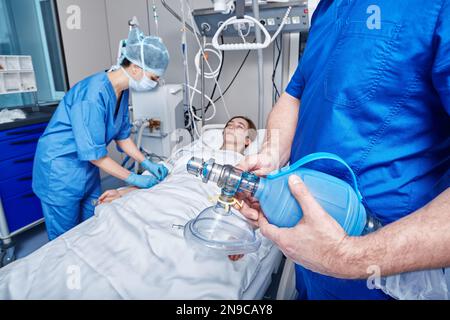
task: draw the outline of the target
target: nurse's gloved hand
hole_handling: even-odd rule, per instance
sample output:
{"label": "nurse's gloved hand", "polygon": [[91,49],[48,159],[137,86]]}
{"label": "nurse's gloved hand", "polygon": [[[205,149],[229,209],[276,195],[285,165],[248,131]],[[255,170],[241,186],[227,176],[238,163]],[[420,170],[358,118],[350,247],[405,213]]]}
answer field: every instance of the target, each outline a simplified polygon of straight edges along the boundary
{"label": "nurse's gloved hand", "polygon": [[162,164],[156,164],[147,159],[142,162],[141,161],[141,166],[152,174],[160,181],[164,180],[164,179],[168,174],[168,169]]}
{"label": "nurse's gloved hand", "polygon": [[148,175],[140,175],[133,173],[131,173],[125,181],[126,182],[137,187],[145,189],[150,188],[159,183],[159,182],[154,176]]}

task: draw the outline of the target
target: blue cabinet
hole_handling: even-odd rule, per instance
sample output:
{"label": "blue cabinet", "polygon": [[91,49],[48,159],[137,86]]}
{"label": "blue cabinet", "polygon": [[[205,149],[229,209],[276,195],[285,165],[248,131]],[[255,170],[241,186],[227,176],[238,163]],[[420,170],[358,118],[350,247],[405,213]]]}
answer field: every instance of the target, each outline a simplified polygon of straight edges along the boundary
{"label": "blue cabinet", "polygon": [[8,130],[0,131],[0,197],[9,231],[11,233],[26,227],[43,218],[42,210],[40,205],[40,201],[32,190],[32,167],[38,140],[45,130],[47,123],[36,124]]}
{"label": "blue cabinet", "polygon": [[11,233],[34,223],[43,218],[43,215],[40,201],[38,197],[31,191],[26,192],[26,193],[7,199],[3,202],[3,208],[5,212],[5,216],[7,221],[9,230]]}

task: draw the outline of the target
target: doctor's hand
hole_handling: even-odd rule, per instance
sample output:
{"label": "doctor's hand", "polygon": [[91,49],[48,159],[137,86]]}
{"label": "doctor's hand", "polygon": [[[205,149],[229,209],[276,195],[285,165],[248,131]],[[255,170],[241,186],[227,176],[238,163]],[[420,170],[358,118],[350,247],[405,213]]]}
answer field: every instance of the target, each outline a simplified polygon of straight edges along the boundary
{"label": "doctor's hand", "polygon": [[271,172],[279,169],[280,165],[279,156],[276,152],[272,152],[271,150],[265,150],[267,151],[262,151],[258,154],[246,156],[236,167],[244,171],[251,172],[259,176],[265,176]]}
{"label": "doctor's hand", "polygon": [[162,164],[156,164],[151,161],[147,159],[140,163],[143,168],[148,171],[152,174],[160,181],[164,180],[164,179],[168,174],[168,169]]}
{"label": "doctor's hand", "polygon": [[353,242],[355,238],[349,237],[342,228],[320,205],[310,193],[305,185],[298,176],[292,175],[289,179],[289,185],[291,192],[301,206],[303,212],[303,216],[299,223],[293,228],[279,228],[269,223],[263,215],[260,215],[258,220],[261,232],[266,237],[272,240],[283,252],[288,257],[295,262],[312,271],[339,278],[352,278],[354,273],[351,272],[352,262],[349,258],[350,250],[354,249]]}
{"label": "doctor's hand", "polygon": [[156,177],[155,177],[151,175],[140,175],[133,173],[131,173],[125,181],[126,182],[137,187],[145,189],[150,188],[159,183],[159,182]]}
{"label": "doctor's hand", "polygon": [[[279,155],[268,149],[267,150],[263,150],[258,154],[245,157],[236,167],[244,171],[253,173],[259,176],[265,176],[273,171],[277,170],[280,166],[279,159]],[[243,200],[243,207],[234,207],[242,213],[253,225],[258,226],[258,221],[259,217],[262,213],[258,201],[254,198],[245,193],[241,193],[236,195],[237,200]]]}

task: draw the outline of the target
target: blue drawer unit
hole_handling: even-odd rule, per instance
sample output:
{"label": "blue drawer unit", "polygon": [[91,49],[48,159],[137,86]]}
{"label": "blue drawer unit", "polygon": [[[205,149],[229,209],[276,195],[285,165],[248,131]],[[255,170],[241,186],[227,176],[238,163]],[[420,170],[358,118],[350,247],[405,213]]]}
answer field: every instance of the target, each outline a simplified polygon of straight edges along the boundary
{"label": "blue drawer unit", "polygon": [[27,155],[18,156],[14,158],[2,161],[0,161],[0,182],[13,178],[28,172],[32,172],[34,158],[34,154],[25,154]]}
{"label": "blue drawer unit", "polygon": [[17,176],[8,180],[0,181],[0,193],[2,196],[2,201],[6,201],[8,199],[24,192],[32,192],[31,184],[32,178],[31,173],[28,174]]}
{"label": "blue drawer unit", "polygon": [[41,123],[21,127],[8,130],[0,131],[0,195],[7,224],[10,234],[31,225],[43,218],[40,201],[32,191],[32,174],[33,162],[38,141],[45,130],[47,123]]}
{"label": "blue drawer unit", "polygon": [[25,137],[36,134],[42,134],[47,126],[48,123],[39,123],[41,124],[36,124],[17,128],[8,130],[0,131],[0,141],[1,141],[18,138],[23,137]]}
{"label": "blue drawer unit", "polygon": [[0,150],[3,150],[0,154],[0,161],[9,159],[28,154],[34,154],[37,146],[37,143],[41,135],[42,134],[33,134],[33,135],[2,141],[0,139]]}
{"label": "blue drawer unit", "polygon": [[37,221],[43,217],[41,205],[40,201],[34,193],[30,191],[30,192],[11,198],[4,200],[2,198],[3,206],[10,233],[12,233]]}

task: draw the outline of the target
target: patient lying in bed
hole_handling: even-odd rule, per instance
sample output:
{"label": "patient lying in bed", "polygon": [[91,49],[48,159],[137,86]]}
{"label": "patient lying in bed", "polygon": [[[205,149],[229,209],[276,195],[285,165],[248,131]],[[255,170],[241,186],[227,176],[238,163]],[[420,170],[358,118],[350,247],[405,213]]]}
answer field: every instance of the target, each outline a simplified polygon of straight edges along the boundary
{"label": "patient lying in bed", "polygon": [[[250,119],[242,116],[237,116],[230,119],[224,127],[223,136],[223,143],[220,150],[231,151],[238,153],[242,155],[248,146],[255,138],[256,127]],[[115,190],[107,190],[101,195],[98,201],[99,204],[112,202],[113,200],[117,199],[130,192],[139,189],[135,187],[128,187]],[[143,174],[149,174],[147,172]]]}
{"label": "patient lying in bed", "polygon": [[[232,151],[241,155],[245,152],[244,151],[256,137],[256,127],[250,119],[242,116],[237,116],[230,119],[225,125],[223,133],[223,143],[220,150],[228,151]],[[115,190],[107,190],[101,195],[98,201],[99,204],[105,203],[109,203],[121,197],[130,192],[139,189],[135,187],[128,187]],[[225,163],[232,164],[236,164],[241,157],[235,154],[235,158],[229,160]],[[235,262],[244,256],[242,255],[233,255],[228,257]],[[181,161],[182,165],[185,161]],[[143,173],[148,175],[148,172]]]}
{"label": "patient lying in bed", "polygon": [[258,251],[248,255],[236,262],[232,262],[225,256],[211,256],[209,252],[189,247],[183,238],[183,226],[205,208],[212,205],[207,198],[221,192],[214,184],[205,184],[186,172],[186,162],[193,156],[212,157],[221,163],[235,164],[241,160],[243,149],[250,141],[246,134],[245,119],[238,118],[229,123],[224,131],[224,146],[219,150],[207,149],[200,143],[178,153],[172,172],[163,182],[153,188],[122,192],[119,197],[106,196],[96,210],[95,216],[26,257],[0,269],[0,299],[122,299],[252,299],[263,295],[253,285],[262,273],[267,279],[278,263],[273,261],[281,255],[268,239],[263,239],[261,247]]}

